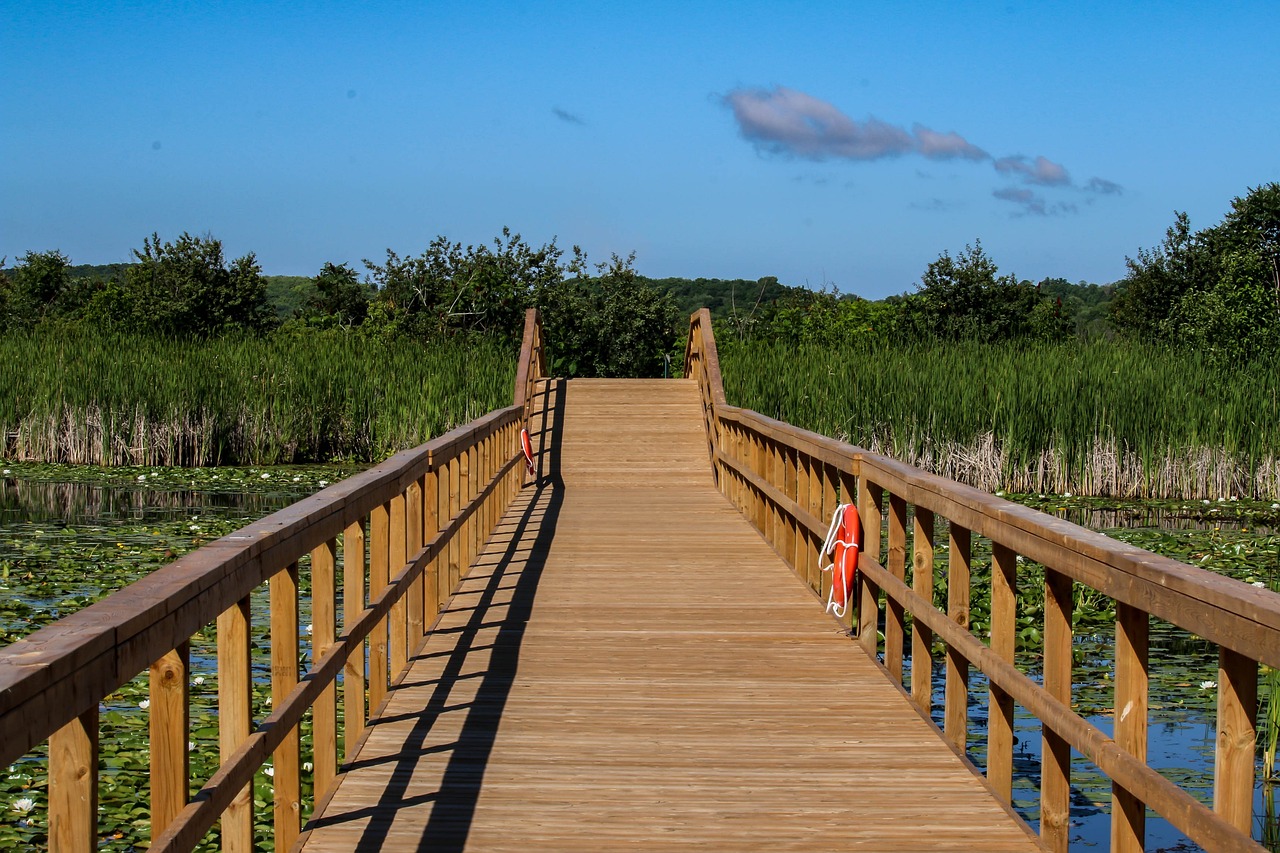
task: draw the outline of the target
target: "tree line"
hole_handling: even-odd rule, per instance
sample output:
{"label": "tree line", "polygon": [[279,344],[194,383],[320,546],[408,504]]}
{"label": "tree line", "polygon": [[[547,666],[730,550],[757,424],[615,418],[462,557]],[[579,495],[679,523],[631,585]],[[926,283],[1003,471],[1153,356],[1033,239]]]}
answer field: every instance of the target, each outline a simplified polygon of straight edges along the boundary
{"label": "tree line", "polygon": [[750,280],[648,279],[635,272],[634,255],[591,265],[577,246],[567,255],[553,242],[536,247],[506,229],[489,244],[465,246],[439,236],[417,256],[388,251],[383,259],[363,261],[363,270],[327,262],[314,277],[271,282],[252,253],[228,262],[217,239],[185,233],[169,243],[152,234],[134,254],[135,262],[83,270],[58,251],[28,252],[9,270],[0,265],[0,316],[7,329],[69,323],[128,333],[204,338],[228,334],[352,334],[418,338],[477,335],[519,342],[525,308],[541,308],[555,372],[582,376],[661,375],[664,356],[678,355],[686,317],[697,307],[708,306],[725,341],[767,340],[835,344],[861,340],[882,344],[926,340],[1063,340],[1075,337],[1122,336],[1202,351],[1225,364],[1274,352],[1280,342],[1280,184],[1270,182],[1234,199],[1223,222],[1196,232],[1180,212],[1159,247],[1140,250],[1121,280],[1105,286],[1048,277],[1037,284],[1000,271],[979,241],[929,262],[913,292],[872,302],[849,294],[784,285],[775,277]]}

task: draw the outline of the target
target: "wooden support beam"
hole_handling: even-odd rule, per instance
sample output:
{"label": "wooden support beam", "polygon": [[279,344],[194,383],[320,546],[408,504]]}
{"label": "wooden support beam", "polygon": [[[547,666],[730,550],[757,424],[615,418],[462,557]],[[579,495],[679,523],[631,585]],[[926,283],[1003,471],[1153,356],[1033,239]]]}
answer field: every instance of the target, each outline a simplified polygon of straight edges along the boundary
{"label": "wooden support beam", "polygon": [[189,684],[190,666],[189,643],[184,643],[150,665],[149,671],[149,710],[151,813],[151,838],[156,838],[187,804],[190,781],[189,758]]}
{"label": "wooden support beam", "polygon": [[[299,653],[299,566],[294,563],[272,576],[270,583],[270,624],[271,692],[273,705],[281,706],[299,681],[298,661]],[[272,775],[275,843],[282,850],[289,850],[300,833],[301,805],[301,766],[299,730],[293,726],[273,753],[273,771]]]}

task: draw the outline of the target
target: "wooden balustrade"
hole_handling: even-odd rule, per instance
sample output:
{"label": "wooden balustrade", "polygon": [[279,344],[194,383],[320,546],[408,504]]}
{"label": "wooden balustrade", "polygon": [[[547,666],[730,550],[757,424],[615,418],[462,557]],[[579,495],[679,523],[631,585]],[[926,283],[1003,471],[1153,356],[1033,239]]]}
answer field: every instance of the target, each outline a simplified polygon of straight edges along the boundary
{"label": "wooden balustrade", "polygon": [[[518,491],[524,477],[519,435],[531,389],[544,372],[538,315],[529,311],[513,404],[480,418],[211,543],[73,615],[0,649],[0,763],[9,764],[47,739],[49,747],[49,834],[51,850],[96,851],[101,830],[97,820],[99,703],[140,672],[149,671],[152,850],[191,850],[219,820],[223,847],[228,852],[253,849],[253,780],[269,758],[273,765],[275,849],[288,849],[299,832],[302,818],[300,720],[311,710],[315,798],[323,798],[391,683],[406,667],[438,612]],[[189,799],[190,637],[216,621],[220,767]],[[256,722],[253,715],[252,591],[269,585],[270,707]],[[299,672],[300,592],[304,558],[310,565],[311,669]],[[341,725],[338,713],[338,678],[343,692]]]}
{"label": "wooden balustrade", "polygon": [[[992,790],[1008,803],[1012,787],[1014,705],[1039,718],[1043,733],[1040,830],[1045,846],[1058,852],[1068,847],[1071,748],[1092,761],[1113,782],[1112,847],[1116,850],[1142,850],[1146,809],[1151,808],[1206,850],[1261,850],[1251,837],[1259,663],[1280,667],[1280,596],[1095,534],[1078,526],[861,449],[726,403],[709,311],[692,315],[684,374],[699,381],[710,458],[718,487],[816,594],[825,597],[823,582],[815,573],[817,550],[837,502],[857,501],[864,528],[864,550],[859,560],[858,611],[852,622],[867,652],[883,655],[883,665],[924,715],[930,714],[934,641],[944,644],[945,699],[942,733],[962,752],[966,746],[970,670],[985,674],[990,694],[986,775]],[[1220,645],[1213,808],[1207,807],[1146,764],[1147,719],[1148,627],[1153,615]],[[1116,601],[1115,734],[1111,738],[1072,710],[1072,585],[1084,584]],[[1020,556],[1044,566],[1043,683],[1038,683],[1014,665]],[[969,625],[973,536],[992,542],[990,637],[978,636]],[[940,582],[945,584],[946,611],[934,606],[934,519],[948,521],[948,555]],[[910,582],[906,574],[909,537],[912,557]]]}

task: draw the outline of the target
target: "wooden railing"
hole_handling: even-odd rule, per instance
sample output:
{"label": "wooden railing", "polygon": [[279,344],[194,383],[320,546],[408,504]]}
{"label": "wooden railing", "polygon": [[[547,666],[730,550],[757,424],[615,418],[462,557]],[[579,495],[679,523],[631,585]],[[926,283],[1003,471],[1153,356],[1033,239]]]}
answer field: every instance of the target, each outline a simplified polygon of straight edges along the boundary
{"label": "wooden railing", "polygon": [[[8,764],[48,739],[49,763],[49,843],[52,850],[89,851],[98,849],[99,702],[144,670],[150,672],[149,729],[152,850],[191,850],[220,819],[223,850],[252,850],[254,818],[250,783],[269,758],[273,764],[275,850],[288,850],[299,834],[302,809],[299,724],[308,708],[312,715],[315,798],[322,799],[365,726],[430,629],[433,620],[521,487],[523,467],[518,433],[524,421],[527,389],[542,373],[538,315],[529,311],[513,406],[500,409],[211,543],[73,615],[0,649],[0,764]],[[216,620],[220,767],[189,801],[189,639]],[[269,584],[271,712],[255,724],[252,714],[251,592]],[[311,598],[311,668],[299,673],[300,562],[309,563]],[[341,673],[342,715],[338,713],[338,678]],[[346,752],[339,756],[339,722]],[[342,588],[337,585],[340,552]]]}
{"label": "wooden railing", "polygon": [[[719,488],[818,595],[826,594],[816,555],[836,504],[856,500],[864,526],[865,546],[859,561],[857,635],[870,655],[883,654],[884,668],[927,718],[932,711],[933,642],[944,644],[945,696],[943,735],[963,754],[968,730],[969,675],[972,667],[984,673],[990,687],[986,779],[1001,800],[1012,800],[1014,703],[1040,719],[1043,735],[1039,828],[1047,848],[1068,849],[1071,748],[1080,752],[1112,780],[1111,849],[1132,852],[1143,848],[1146,808],[1154,810],[1197,843],[1210,850],[1261,850],[1251,837],[1259,663],[1280,667],[1280,595],[1133,547],[991,495],[725,402],[710,314],[704,309],[692,316],[684,375],[699,380],[711,459]],[[1153,615],[1220,645],[1213,810],[1147,765],[1149,624]],[[1114,737],[1108,736],[1072,709],[1072,590],[1079,582],[1116,601]],[[1044,566],[1043,683],[1038,683],[1014,665],[1019,554]],[[990,642],[970,629],[969,612],[974,535],[992,541]],[[946,613],[934,606],[934,527],[937,518],[947,519]]]}

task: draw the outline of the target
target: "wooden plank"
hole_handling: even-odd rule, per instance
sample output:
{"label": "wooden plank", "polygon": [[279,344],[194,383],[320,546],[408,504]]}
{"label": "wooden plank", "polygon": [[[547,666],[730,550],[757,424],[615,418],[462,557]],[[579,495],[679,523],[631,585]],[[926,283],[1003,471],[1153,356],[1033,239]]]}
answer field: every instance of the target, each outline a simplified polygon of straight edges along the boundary
{"label": "wooden plank", "polygon": [[[1118,747],[1139,760],[1146,762],[1148,742],[1148,665],[1149,615],[1122,603],[1117,605],[1115,648],[1115,740]],[[1134,853],[1145,849],[1145,829],[1146,805],[1140,798],[1120,784],[1112,783],[1111,849],[1120,853]]]}
{"label": "wooden plank", "polygon": [[[948,617],[953,623],[967,632],[970,624],[971,564],[971,531],[953,522],[949,526],[948,551]],[[945,711],[945,734],[958,751],[965,752],[968,728],[969,662],[955,646],[948,644],[946,654]]]}
{"label": "wooden plank", "polygon": [[[404,535],[406,558],[421,549],[423,542],[424,519],[423,494],[423,480],[418,480],[411,484],[405,495],[405,508],[406,514]],[[424,600],[424,578],[421,574],[413,583],[405,601],[408,639],[408,653],[414,653],[420,647],[425,635]]]}
{"label": "wooden plank", "polygon": [[[312,622],[311,642],[313,671],[316,662],[335,643],[337,619],[337,589],[336,585],[337,539],[331,539],[311,552]],[[336,777],[338,760],[336,684],[327,685],[313,708],[313,773],[314,789],[318,798],[328,791]]]}
{"label": "wooden plank", "polygon": [[[299,623],[299,564],[295,563],[270,578],[270,611],[271,694],[274,705],[280,706],[298,683]],[[272,781],[275,842],[282,849],[289,849],[299,834],[301,811],[301,770],[299,729],[292,727],[274,751]]]}
{"label": "wooden plank", "polygon": [[[900,495],[890,494],[889,505],[888,548],[886,567],[892,575],[900,581],[905,579],[907,503]],[[903,684],[903,667],[905,624],[905,614],[901,603],[891,598],[886,601],[884,663],[890,674],[899,684]]]}
{"label": "wooden plank", "polygon": [[98,755],[99,721],[96,707],[58,730],[49,740],[49,849],[58,853],[88,853],[97,849]]}
{"label": "wooden plank", "polygon": [[[1044,587],[1043,680],[1046,692],[1070,707],[1072,698],[1073,642],[1072,638],[1073,584],[1070,577],[1046,568]],[[1068,850],[1070,833],[1070,771],[1071,753],[1069,743],[1048,724],[1042,724],[1041,816],[1040,821],[1042,839],[1048,849],[1064,853]],[[1117,667],[1117,685],[1121,674]]]}
{"label": "wooden plank", "polygon": [[[386,503],[372,509],[369,521],[369,578],[368,585],[370,601],[381,594],[389,582],[390,564],[390,504]],[[388,626],[385,620],[377,626],[369,637],[368,688],[370,714],[380,706],[385,697],[389,681],[389,637]]]}
{"label": "wooden plank", "polygon": [[[859,569],[865,561],[874,564],[880,560],[881,545],[883,489],[864,478],[859,481],[858,502],[864,537],[864,549],[859,559]],[[878,633],[880,589],[866,571],[859,571],[859,619],[858,636],[865,651],[870,655],[876,655],[879,647]]]}
{"label": "wooden plank", "polygon": [[[993,542],[991,573],[991,650],[1006,662],[1013,662],[1016,645],[1016,553],[1004,546]],[[1012,787],[1014,703],[1012,697],[993,682],[989,690],[987,780],[1006,803],[1011,800]]]}
{"label": "wooden plank", "polygon": [[[366,571],[365,532],[363,522],[355,522],[346,528],[343,541],[343,574],[344,582],[343,625],[347,630],[353,625],[364,607],[366,598]],[[366,703],[366,656],[363,648],[347,660],[343,670],[344,756],[349,760],[356,743],[364,730],[367,718]]]}
{"label": "wooden plank", "polygon": [[[934,556],[933,542],[934,528],[934,515],[929,510],[916,507],[913,517],[913,536],[912,586],[915,592],[926,600],[932,600],[934,576],[933,568]],[[926,716],[932,711],[932,653],[933,635],[928,626],[920,622],[914,622],[912,626],[911,667],[911,696],[915,704]]]}
{"label": "wooden plank", "polygon": [[189,710],[189,644],[183,644],[152,664],[149,670],[149,726],[151,807],[150,818],[152,839],[158,836],[186,805],[190,781],[188,744],[190,727]]}
{"label": "wooden plank", "polygon": [[1252,809],[1255,767],[1258,667],[1254,659],[1222,647],[1219,661],[1217,729],[1214,776],[1214,810],[1238,829],[1247,832],[1252,828]]}
{"label": "wooden plank", "polygon": [[[399,677],[407,666],[410,650],[407,598],[401,598],[392,608],[388,623],[389,635],[388,640],[390,673],[393,679]],[[393,497],[389,504],[387,542],[388,565],[390,574],[398,574],[403,568],[407,560],[406,497],[402,494]]]}
{"label": "wooden plank", "polygon": [[[250,599],[245,597],[217,617],[219,734],[220,756],[222,762],[227,762],[249,736],[252,725]],[[223,853],[247,853],[253,849],[253,805],[250,785],[246,784],[234,796],[221,818],[221,838]]]}
{"label": "wooden plank", "polygon": [[[877,662],[833,627],[829,616],[706,478],[705,446],[695,386],[675,384],[672,394],[687,393],[687,419],[651,414],[666,395],[647,396],[652,385],[572,381],[562,444],[564,489],[525,490],[512,505],[488,548],[453,596],[407,677],[391,690],[383,717],[370,731],[361,752],[306,833],[304,850],[413,848],[558,850],[694,848],[752,851],[910,848],[926,826],[932,849],[1032,850],[1036,842],[879,673]],[[624,417],[621,397],[645,418]]]}

